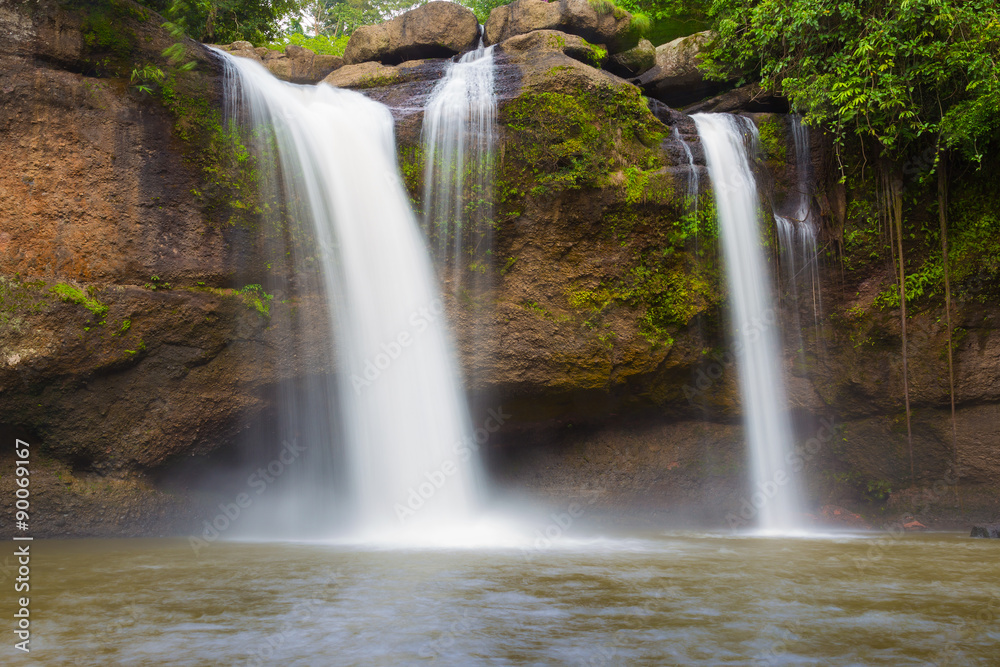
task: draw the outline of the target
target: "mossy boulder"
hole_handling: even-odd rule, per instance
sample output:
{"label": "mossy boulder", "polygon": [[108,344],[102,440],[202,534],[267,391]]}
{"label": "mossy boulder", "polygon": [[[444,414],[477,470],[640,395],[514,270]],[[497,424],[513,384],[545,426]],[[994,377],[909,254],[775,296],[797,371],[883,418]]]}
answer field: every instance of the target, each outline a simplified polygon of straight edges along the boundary
{"label": "mossy boulder", "polygon": [[603,45],[590,43],[582,37],[555,30],[537,30],[525,34],[512,37],[504,41],[498,48],[509,57],[511,62],[522,63],[530,63],[545,55],[556,53],[564,55],[598,69],[607,61],[607,50]]}
{"label": "mossy boulder", "polygon": [[620,76],[627,78],[635,77],[653,68],[656,64],[656,49],[649,40],[643,39],[633,48],[619,53],[613,54],[606,65],[607,69]]}

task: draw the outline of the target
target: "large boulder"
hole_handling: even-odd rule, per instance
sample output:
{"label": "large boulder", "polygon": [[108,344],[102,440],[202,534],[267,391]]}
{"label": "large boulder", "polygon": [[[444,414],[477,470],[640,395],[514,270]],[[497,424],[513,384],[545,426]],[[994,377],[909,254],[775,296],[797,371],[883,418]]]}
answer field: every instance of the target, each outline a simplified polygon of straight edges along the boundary
{"label": "large boulder", "polygon": [[656,48],[655,57],[655,66],[639,76],[636,82],[648,96],[655,98],[673,107],[681,107],[718,93],[730,86],[726,82],[707,81],[699,66],[701,62],[701,54],[706,45],[713,39],[710,31],[705,31],[679,38]]}
{"label": "large boulder", "polygon": [[434,1],[418,7],[382,24],[363,26],[355,31],[347,45],[344,58],[346,64],[353,64],[369,61],[377,61],[387,65],[395,65],[408,60],[443,57],[448,57],[475,47],[479,36],[479,27],[477,19],[471,10],[451,2]]}
{"label": "large boulder", "polygon": [[512,37],[538,30],[556,30],[580,36],[591,42],[605,45],[612,54],[634,48],[639,42],[638,32],[631,28],[632,17],[628,12],[615,8],[608,12],[600,11],[587,0],[560,0],[556,3],[543,0],[517,0],[510,4],[495,8],[486,23],[484,36],[486,44],[498,44]]}
{"label": "large boulder", "polygon": [[315,53],[311,50],[297,45],[288,45],[283,52],[263,47],[254,48],[251,43],[244,41],[237,41],[227,45],[219,47],[233,55],[254,60],[262,64],[276,77],[293,83],[306,84],[314,84],[319,82],[332,72],[343,66],[345,60],[338,56]]}
{"label": "large boulder", "polygon": [[601,45],[592,44],[581,37],[554,30],[539,30],[510,38],[497,47],[515,63],[529,61],[535,63],[539,57],[555,53],[563,55],[596,68],[600,68],[607,58],[607,50]]}
{"label": "large boulder", "polygon": [[578,96],[581,90],[588,91],[607,88],[616,90],[635,89],[622,79],[601,68],[606,60],[606,50],[600,45],[593,45],[581,37],[552,30],[541,30],[510,38],[496,46],[502,57],[497,59],[504,64],[500,67],[510,70],[509,80],[517,83],[500,98],[515,97],[528,93],[558,93]]}
{"label": "large boulder", "polygon": [[631,49],[612,55],[606,65],[607,69],[620,76],[628,78],[637,76],[653,68],[656,64],[656,49],[649,40],[642,39],[639,44]]}
{"label": "large boulder", "polygon": [[764,90],[759,84],[753,83],[726,92],[711,98],[696,103],[684,109],[686,114],[703,113],[733,113],[737,112],[788,113],[789,108],[787,99]]}

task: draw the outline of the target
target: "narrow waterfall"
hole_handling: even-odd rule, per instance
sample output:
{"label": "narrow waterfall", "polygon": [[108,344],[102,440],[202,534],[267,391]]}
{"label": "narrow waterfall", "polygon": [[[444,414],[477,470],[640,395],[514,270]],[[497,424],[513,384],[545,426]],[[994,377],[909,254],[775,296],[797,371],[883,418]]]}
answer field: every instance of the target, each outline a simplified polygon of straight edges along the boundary
{"label": "narrow waterfall", "polygon": [[789,462],[793,455],[792,429],[787,413],[787,402],[783,376],[778,320],[768,267],[762,247],[762,229],[758,218],[759,202],[747,142],[757,143],[756,128],[749,119],[726,114],[694,114],[694,118],[705,151],[707,164],[715,195],[732,312],[733,351],[737,361],[743,409],[743,420],[749,445],[752,486],[752,502],[757,511],[758,527],[765,532],[793,531],[799,524],[798,514],[803,511],[798,479]]}
{"label": "narrow waterfall", "polygon": [[425,109],[422,134],[423,148],[426,161],[424,179],[424,223],[426,231],[443,265],[450,265],[449,278],[452,290],[457,292],[471,278],[473,289],[488,283],[489,255],[492,239],[493,203],[493,155],[496,100],[494,89],[494,46],[478,48],[463,55],[457,63],[450,63],[445,75],[432,91]]}
{"label": "narrow waterfall", "polygon": [[797,185],[794,197],[785,215],[775,215],[786,286],[791,296],[793,307],[794,326],[800,349],[803,349],[800,311],[805,308],[811,310],[814,328],[818,333],[822,326],[822,300],[820,294],[818,237],[819,226],[811,207],[812,196],[811,153],[808,127],[802,124],[800,116],[796,114],[791,116],[795,152]]}
{"label": "narrow waterfall", "polygon": [[673,135],[675,139],[681,146],[687,161],[688,175],[687,182],[686,201],[693,211],[697,211],[698,198],[700,185],[699,180],[699,175],[690,146],[687,143],[681,136],[676,126],[673,130]]}
{"label": "narrow waterfall", "polygon": [[[276,153],[277,173],[262,173],[262,186],[274,185],[293,218],[310,223],[317,247],[308,259],[319,262],[337,362],[337,395],[349,482],[350,535],[363,539],[426,539],[429,534],[452,535],[478,504],[478,462],[467,444],[474,442],[439,292],[424,241],[398,174],[392,118],[387,108],[358,93],[326,86],[297,86],[278,81],[259,64],[220,53],[224,59],[228,101],[251,134],[269,136]],[[321,516],[334,508],[309,507],[309,513]],[[291,492],[311,499],[311,490],[305,487]],[[303,444],[329,448],[330,442]]]}

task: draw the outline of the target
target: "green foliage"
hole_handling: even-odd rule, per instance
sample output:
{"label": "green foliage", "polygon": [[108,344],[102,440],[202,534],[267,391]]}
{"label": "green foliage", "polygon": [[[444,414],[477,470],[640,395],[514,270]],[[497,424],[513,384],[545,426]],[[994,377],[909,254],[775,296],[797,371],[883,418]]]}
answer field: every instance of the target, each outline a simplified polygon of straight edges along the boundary
{"label": "green foliage", "polygon": [[50,288],[50,292],[59,297],[62,301],[74,303],[78,304],[84,307],[99,318],[103,318],[108,311],[108,307],[97,300],[90,297],[82,290],[65,283],[58,283]]}
{"label": "green foliage", "polygon": [[154,275],[150,278],[150,282],[145,283],[144,286],[145,288],[153,291],[160,290],[169,290],[171,287],[170,283],[163,282],[159,276]]}
{"label": "green foliage", "polygon": [[677,219],[670,215],[649,219],[637,215],[634,206],[627,206],[606,216],[606,222],[625,247],[636,234],[638,225],[654,225],[655,231],[651,235],[649,229],[642,235],[652,238],[652,245],[637,250],[632,259],[623,266],[620,277],[604,281],[594,289],[571,290],[566,296],[569,306],[575,310],[586,313],[591,324],[608,308],[619,304],[640,311],[639,332],[654,346],[673,344],[672,332],[687,326],[698,315],[716,310],[724,297],[720,289],[720,276],[715,262],[717,234],[714,208],[710,205],[696,212],[692,211]]}
{"label": "green foliage", "polygon": [[880,502],[888,499],[892,492],[891,483],[887,480],[882,479],[868,478],[856,471],[833,473],[829,475],[835,483],[847,486],[852,487],[858,491],[868,500],[874,502]]}
{"label": "green foliage", "polygon": [[632,29],[647,38],[656,46],[709,28],[711,24],[707,14],[712,0],[619,0],[619,5],[631,13],[633,17],[631,25]]}
{"label": "green foliage", "polygon": [[287,45],[295,45],[309,49],[318,54],[343,56],[347,44],[351,36],[343,34],[337,37],[331,37],[326,35],[308,36],[301,33],[290,33],[281,38],[266,45],[271,50],[283,51]]}
{"label": "green foliage", "polygon": [[172,0],[166,11],[167,19],[189,36],[200,41],[223,44],[244,40],[260,46],[277,38],[281,32],[281,24],[300,10],[300,0]]}
{"label": "green foliage", "polygon": [[134,44],[134,37],[130,32],[121,30],[109,15],[95,12],[85,18],[82,25],[82,30],[84,45],[88,53],[107,53],[120,58],[127,58],[131,52]]}
{"label": "green foliage", "polygon": [[1000,8],[994,0],[847,0],[835,3],[810,0],[714,0],[712,11],[718,36],[706,62],[714,76],[725,77],[735,68],[761,80],[766,88],[781,90],[809,124],[819,124],[829,129],[840,142],[850,133],[874,145],[876,152],[892,160],[903,160],[925,145],[953,148],[972,161],[980,161],[988,144],[997,140],[1000,127],[1000,78],[995,57],[1000,47]]}
{"label": "green foliage", "polygon": [[775,160],[783,164],[786,160],[787,146],[787,141],[785,129],[782,123],[777,118],[769,117],[758,124],[758,132],[765,159],[771,160]]}
{"label": "green foliage", "polygon": [[159,68],[151,64],[147,64],[142,66],[134,65],[130,78],[130,82],[133,89],[146,94],[151,95],[157,90],[160,83],[164,80],[165,76],[164,72]]}
{"label": "green foliage", "polygon": [[87,67],[87,73],[96,76],[127,76],[133,55],[137,44],[137,38],[133,28],[134,23],[148,20],[150,14],[144,9],[124,0],[62,0],[59,4],[68,10],[78,10],[81,14],[82,59]]}
{"label": "green foliage", "polygon": [[652,28],[652,22],[649,16],[640,12],[632,13],[632,18],[630,24],[630,28],[640,35],[645,35],[649,34]]}
{"label": "green foliage", "polygon": [[[1000,213],[1000,169],[990,162],[980,170],[967,175],[953,184],[948,209],[949,231],[949,266],[953,296],[959,302],[972,300],[987,301],[1000,295],[995,286],[1000,286]],[[936,201],[932,195],[913,187],[916,198],[911,200],[907,212],[910,232],[906,234],[906,296],[909,310],[911,303],[915,310],[939,305],[944,297],[943,265],[940,250],[940,229],[937,223]],[[857,196],[849,204],[847,217],[850,221],[844,231],[844,268],[849,271],[861,270],[875,262],[888,261],[889,245],[870,200],[870,184],[851,176],[847,182],[857,190]],[[873,301],[877,309],[894,309],[899,307],[899,293],[897,285],[886,285]]]}
{"label": "green foliage", "polygon": [[231,225],[256,226],[260,216],[280,206],[278,202],[264,201],[260,191],[260,161],[271,156],[256,156],[250,149],[247,142],[256,138],[264,145],[270,145],[266,129],[254,128],[248,138],[234,118],[224,121],[221,112],[215,105],[203,79],[185,72],[173,72],[163,80],[160,89],[160,100],[175,118],[174,132],[186,145],[185,158],[200,169],[202,177],[201,187],[192,192],[208,212],[214,213]]}
{"label": "green foliage", "polygon": [[625,187],[625,191],[626,203],[634,205],[644,200],[650,177],[649,173],[633,166],[626,168],[623,172],[626,178]]}
{"label": "green foliage", "polygon": [[615,3],[611,0],[588,0],[588,4],[599,14],[612,14],[616,8]]}
{"label": "green foliage", "polygon": [[262,316],[266,318],[270,318],[270,303],[273,298],[273,295],[266,293],[261,285],[257,284],[243,286],[243,288],[237,292],[243,303],[257,312]]}
{"label": "green foliage", "polygon": [[591,65],[596,68],[600,68],[606,60],[608,55],[607,49],[599,45],[592,44],[584,40],[583,40],[589,51],[587,58]]}
{"label": "green foliage", "polygon": [[[428,0],[301,0],[301,11],[298,17],[291,20],[290,34],[305,34],[307,31],[314,36],[325,36],[340,43],[341,37],[346,45],[346,39],[360,26],[380,23],[390,19],[409,9],[422,4]],[[485,23],[490,10],[501,3],[494,0],[486,0],[479,4],[468,5],[480,18],[480,23]]]}

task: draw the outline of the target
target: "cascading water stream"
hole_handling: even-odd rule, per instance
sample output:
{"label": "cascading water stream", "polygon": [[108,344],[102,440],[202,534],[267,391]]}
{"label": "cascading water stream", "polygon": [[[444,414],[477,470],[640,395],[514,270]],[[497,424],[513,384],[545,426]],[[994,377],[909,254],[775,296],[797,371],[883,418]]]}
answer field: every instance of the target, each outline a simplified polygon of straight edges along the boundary
{"label": "cascading water stream", "polygon": [[705,153],[718,211],[719,229],[723,247],[732,312],[733,348],[737,361],[743,409],[743,419],[749,444],[752,479],[752,502],[757,511],[758,526],[763,532],[777,533],[793,531],[799,527],[799,514],[803,509],[798,481],[790,463],[793,453],[792,431],[787,411],[777,313],[772,294],[771,281],[761,244],[761,229],[758,218],[759,202],[746,139],[757,142],[756,128],[749,119],[726,114],[694,114],[694,118]]}
{"label": "cascading water stream", "polygon": [[686,199],[693,211],[697,211],[698,198],[699,192],[699,175],[690,146],[687,143],[680,135],[679,130],[675,127],[673,130],[673,135],[675,139],[682,147],[687,163],[688,173]]}
{"label": "cascading water stream", "polygon": [[[469,448],[471,430],[440,297],[425,244],[398,175],[392,120],[388,109],[358,93],[326,86],[298,86],[280,82],[257,63],[221,54],[225,62],[228,101],[249,129],[271,135],[280,171],[261,183],[275,182],[293,217],[310,220],[318,247],[314,255],[321,265],[338,366],[338,394],[350,481],[351,535],[361,539],[423,541],[440,532],[444,541],[463,529],[478,503],[478,463]],[[311,508],[320,516],[327,508]],[[291,491],[307,495],[308,488]]]}
{"label": "cascading water stream", "polygon": [[424,225],[442,265],[450,265],[451,290],[457,291],[465,281],[464,276],[483,277],[488,263],[486,255],[491,246],[493,210],[493,157],[496,98],[494,86],[494,47],[480,47],[466,54],[456,63],[450,63],[445,75],[432,91],[425,109],[422,136],[426,164],[424,178]]}
{"label": "cascading water stream", "polygon": [[810,169],[811,157],[808,127],[802,124],[801,117],[796,114],[791,116],[795,151],[797,183],[796,195],[788,215],[774,215],[776,223],[786,282],[791,293],[794,306],[794,325],[801,349],[802,339],[799,310],[802,305],[802,294],[808,294],[808,305],[812,311],[814,327],[818,333],[822,325],[822,302],[820,294],[818,238],[819,226],[811,208],[812,184]]}

